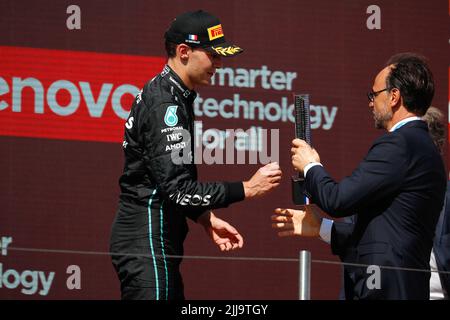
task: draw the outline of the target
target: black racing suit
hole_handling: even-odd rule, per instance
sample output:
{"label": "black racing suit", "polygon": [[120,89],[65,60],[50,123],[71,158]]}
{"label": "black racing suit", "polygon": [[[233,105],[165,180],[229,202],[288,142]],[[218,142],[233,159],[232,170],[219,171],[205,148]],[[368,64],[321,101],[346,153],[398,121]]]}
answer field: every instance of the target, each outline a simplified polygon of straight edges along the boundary
{"label": "black racing suit", "polygon": [[112,229],[110,247],[113,263],[121,283],[122,299],[184,299],[182,278],[178,269],[182,258],[171,258],[170,255],[183,256],[183,243],[188,231],[186,217],[195,220],[208,209],[226,207],[230,204],[244,199],[245,195],[242,182],[218,182],[204,183],[197,181],[197,173],[194,161],[194,121],[193,102],[197,93],[188,89],[174,71],[167,64],[161,73],[147,83],[135,99],[125,126],[125,132],[123,146],[125,157],[124,171],[119,182],[121,190],[119,205]]}

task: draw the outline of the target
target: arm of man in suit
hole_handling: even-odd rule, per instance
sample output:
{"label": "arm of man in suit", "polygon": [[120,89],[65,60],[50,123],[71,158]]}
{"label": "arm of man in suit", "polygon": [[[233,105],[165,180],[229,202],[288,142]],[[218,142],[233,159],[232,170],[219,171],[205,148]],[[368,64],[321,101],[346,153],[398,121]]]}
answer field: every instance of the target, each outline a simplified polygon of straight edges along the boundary
{"label": "arm of man in suit", "polygon": [[341,221],[334,221],[331,230],[331,234],[330,236],[331,240],[330,242],[332,253],[340,256],[344,253],[343,249],[347,248],[347,244],[353,232],[355,224],[355,216],[349,216],[351,217],[346,217]]}
{"label": "arm of man in suit", "polygon": [[[406,153],[405,140],[399,135],[392,135],[386,134],[375,141],[365,158],[353,172],[350,176],[338,183],[334,181],[322,166],[317,165],[309,168],[305,178],[305,190],[311,200],[332,217],[342,217],[351,215],[373,205],[378,205],[380,200],[385,199],[387,195],[393,194],[400,186],[406,172],[408,157]],[[317,152],[313,149],[303,140],[295,139],[291,150],[292,156],[292,164],[297,171],[302,172],[308,164],[314,162],[318,157]]]}

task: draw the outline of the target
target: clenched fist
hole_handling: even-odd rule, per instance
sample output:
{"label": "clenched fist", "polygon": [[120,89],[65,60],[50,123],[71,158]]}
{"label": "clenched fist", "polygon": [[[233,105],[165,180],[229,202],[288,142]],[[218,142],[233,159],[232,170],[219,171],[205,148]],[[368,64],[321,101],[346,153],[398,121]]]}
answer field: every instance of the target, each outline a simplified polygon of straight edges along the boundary
{"label": "clenched fist", "polygon": [[318,154],[315,149],[311,148],[306,141],[299,139],[294,139],[292,142],[291,155],[292,153],[292,164],[295,170],[301,173],[303,173],[305,166],[310,163],[315,162],[320,163],[320,158]]}

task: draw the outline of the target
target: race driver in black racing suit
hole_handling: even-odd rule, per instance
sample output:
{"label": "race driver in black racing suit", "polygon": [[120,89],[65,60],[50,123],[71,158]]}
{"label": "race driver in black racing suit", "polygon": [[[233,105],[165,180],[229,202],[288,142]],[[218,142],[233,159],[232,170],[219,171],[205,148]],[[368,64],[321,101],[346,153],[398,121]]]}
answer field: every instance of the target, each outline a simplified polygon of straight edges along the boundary
{"label": "race driver in black racing suit", "polygon": [[183,283],[179,268],[183,251],[183,243],[188,231],[186,216],[203,225],[207,233],[223,252],[242,247],[244,238],[231,225],[215,216],[211,209],[226,207],[234,202],[263,195],[279,185],[281,173],[278,163],[270,163],[258,170],[249,181],[241,182],[198,182],[194,159],[194,123],[193,102],[196,96],[194,87],[208,84],[216,68],[222,67],[221,57],[234,55],[243,51],[238,47],[227,44],[219,20],[207,12],[197,11],[180,15],[172,23],[165,35],[168,61],[161,73],[147,83],[135,99],[125,126],[125,139],[123,146],[125,157],[124,171],[119,182],[121,190],[119,205],[112,229],[110,248],[113,264],[121,283],[121,299],[142,299],[161,300],[184,299]]}

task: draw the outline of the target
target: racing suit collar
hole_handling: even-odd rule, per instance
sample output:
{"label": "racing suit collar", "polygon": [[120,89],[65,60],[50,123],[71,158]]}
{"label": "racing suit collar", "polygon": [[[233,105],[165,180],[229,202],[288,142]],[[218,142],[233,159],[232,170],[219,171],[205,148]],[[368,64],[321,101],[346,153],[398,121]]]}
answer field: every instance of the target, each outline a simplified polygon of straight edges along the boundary
{"label": "racing suit collar", "polygon": [[197,95],[197,93],[193,90],[189,90],[187,87],[175,72],[167,65],[165,65],[161,74],[162,78],[166,77],[168,81],[172,83],[174,86],[188,102],[192,103],[195,99]]}

